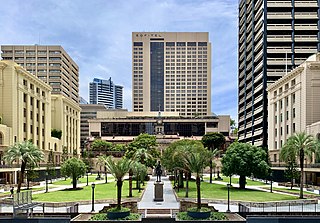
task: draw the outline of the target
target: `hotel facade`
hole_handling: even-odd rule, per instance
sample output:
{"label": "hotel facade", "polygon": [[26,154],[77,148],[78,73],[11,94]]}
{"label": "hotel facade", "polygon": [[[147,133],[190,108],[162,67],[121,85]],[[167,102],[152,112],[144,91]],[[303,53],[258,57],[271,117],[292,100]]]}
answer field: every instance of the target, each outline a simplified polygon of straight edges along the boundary
{"label": "hotel facade", "polygon": [[180,116],[187,117],[193,117],[197,116],[202,117],[211,115],[211,44],[209,41],[209,34],[206,32],[132,32],[132,60],[133,112],[177,112]]}

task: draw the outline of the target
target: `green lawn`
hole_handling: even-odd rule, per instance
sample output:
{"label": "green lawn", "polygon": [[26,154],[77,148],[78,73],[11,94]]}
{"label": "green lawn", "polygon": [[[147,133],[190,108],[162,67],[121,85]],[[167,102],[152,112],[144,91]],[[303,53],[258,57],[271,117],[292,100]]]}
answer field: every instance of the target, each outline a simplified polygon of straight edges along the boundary
{"label": "green lawn", "polygon": [[[83,187],[84,188],[80,190],[67,190],[51,192],[48,193],[36,194],[33,195],[33,200],[36,201],[59,202],[76,201],[91,200],[92,192],[92,190],[91,185]],[[117,199],[115,182],[111,182],[107,184],[96,184],[95,189],[95,200],[110,199]],[[122,190],[122,197],[125,198],[128,196],[128,181],[125,181]],[[141,196],[142,192],[138,193],[138,190],[134,189],[133,192],[133,197],[137,197]],[[133,187],[135,187],[135,182],[133,182]]]}
{"label": "green lawn", "polygon": [[[245,185],[250,186],[257,186],[268,185],[264,183],[259,181],[254,181],[247,178],[246,180],[247,184]],[[239,178],[232,177],[231,179],[231,183],[234,184],[239,184]],[[230,180],[229,177],[221,176],[223,180],[221,181],[224,182],[229,183]],[[208,180],[210,179],[209,176],[205,176],[204,179],[204,180]],[[215,180],[215,177],[213,177],[213,180]]]}
{"label": "green lawn", "polygon": [[[291,200],[298,199],[295,196],[285,195],[273,193],[247,189],[245,190],[241,190],[237,188],[230,188],[230,200],[249,201],[259,202],[270,201]],[[227,187],[224,185],[216,184],[212,184],[205,182],[201,182],[201,198],[214,199],[227,199]],[[189,198],[196,198],[196,186],[194,181],[189,183]],[[181,198],[185,197],[185,189],[180,189],[180,193],[176,191],[179,197]]]}
{"label": "green lawn", "polygon": [[[296,189],[278,188],[273,188],[277,191],[286,192],[288,192],[299,195],[300,194],[300,190]],[[305,194],[313,195],[316,196],[320,196],[316,194],[311,192],[305,191],[302,192]]]}
{"label": "green lawn", "polygon": [[[55,185],[72,185],[72,180],[71,178],[67,178],[65,181],[64,179],[62,180],[56,181],[51,184]],[[96,179],[97,175],[90,175],[89,174],[88,179],[89,184],[90,184],[97,181]],[[87,181],[87,177],[85,176],[81,178],[77,181],[80,183],[86,183]],[[108,181],[114,180],[115,179],[111,176],[108,176]],[[99,180],[103,182],[106,180],[104,179],[103,180]],[[49,181],[50,183],[50,180]]]}

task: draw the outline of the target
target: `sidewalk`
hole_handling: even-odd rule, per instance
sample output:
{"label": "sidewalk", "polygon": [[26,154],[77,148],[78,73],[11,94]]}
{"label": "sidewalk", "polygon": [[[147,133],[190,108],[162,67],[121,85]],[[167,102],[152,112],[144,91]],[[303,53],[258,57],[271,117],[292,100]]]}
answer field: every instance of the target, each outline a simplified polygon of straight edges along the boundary
{"label": "sidewalk", "polygon": [[151,177],[147,184],[142,198],[140,202],[138,202],[138,209],[179,209],[179,202],[176,200],[171,183],[168,178],[169,177],[162,177],[161,180],[164,184],[163,189],[163,195],[164,201],[162,202],[157,202],[153,201],[154,197],[154,184],[156,180],[156,177]]}

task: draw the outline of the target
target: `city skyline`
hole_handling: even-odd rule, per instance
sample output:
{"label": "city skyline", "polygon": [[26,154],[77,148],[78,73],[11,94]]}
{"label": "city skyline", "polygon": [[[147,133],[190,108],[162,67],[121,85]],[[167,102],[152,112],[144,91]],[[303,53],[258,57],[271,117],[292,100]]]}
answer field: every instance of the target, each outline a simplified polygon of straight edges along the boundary
{"label": "city skyline", "polygon": [[[237,119],[237,12],[238,2],[233,0],[221,2],[217,1],[176,1],[163,2],[151,1],[133,1],[125,2],[109,1],[106,5],[105,1],[95,1],[94,4],[77,1],[73,2],[69,1],[58,2],[50,1],[44,3],[40,1],[30,1],[26,3],[21,3],[14,1],[9,5],[4,5],[0,14],[0,18],[4,21],[8,21],[0,33],[1,44],[22,44],[61,45],[75,61],[79,65],[80,73],[80,95],[88,100],[88,84],[94,77],[105,78],[111,76],[114,81],[120,85],[124,86],[124,108],[132,109],[131,46],[131,33],[137,31],[194,32],[209,32],[210,41],[212,45],[212,82],[211,86],[212,92],[212,112],[219,114],[230,114],[233,119]],[[88,11],[93,12],[88,16]],[[98,76],[95,74],[107,74]],[[128,14],[132,16],[124,16]]]}

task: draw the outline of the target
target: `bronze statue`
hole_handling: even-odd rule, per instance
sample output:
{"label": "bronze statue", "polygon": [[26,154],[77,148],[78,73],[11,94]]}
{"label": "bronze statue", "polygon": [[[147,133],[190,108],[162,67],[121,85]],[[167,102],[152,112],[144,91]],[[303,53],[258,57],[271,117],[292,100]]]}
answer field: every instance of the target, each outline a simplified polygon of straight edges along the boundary
{"label": "bronze statue", "polygon": [[162,169],[161,166],[160,161],[158,161],[158,164],[157,164],[155,172],[156,172],[157,178],[156,182],[161,182]]}

